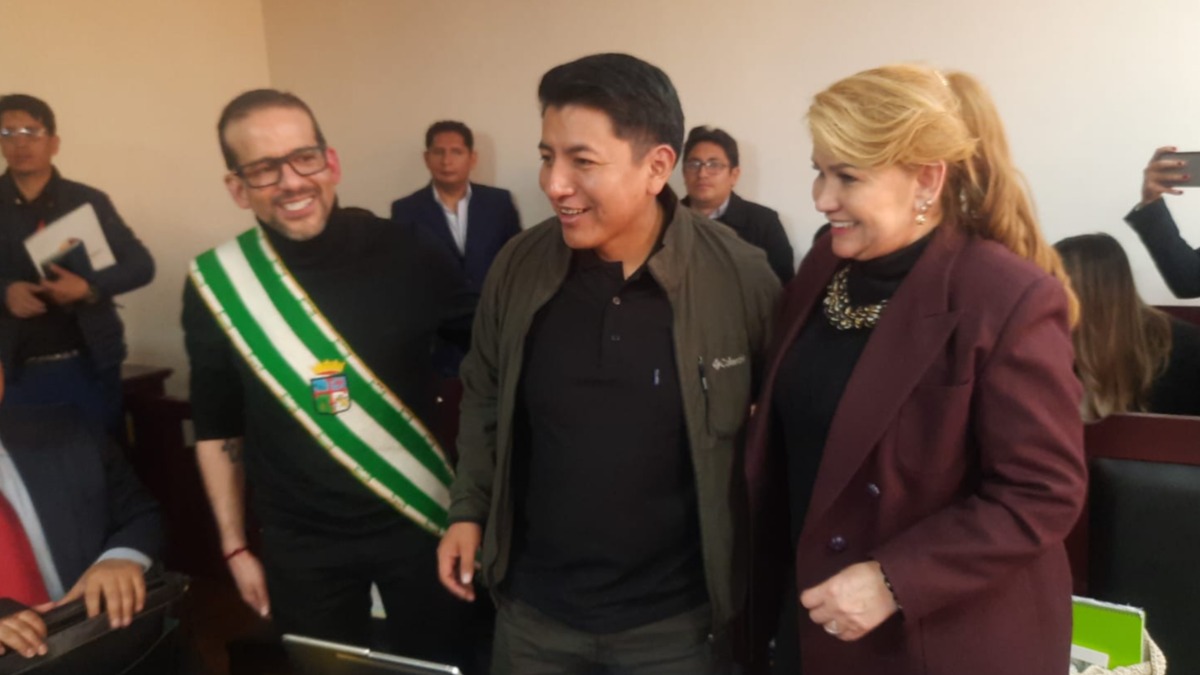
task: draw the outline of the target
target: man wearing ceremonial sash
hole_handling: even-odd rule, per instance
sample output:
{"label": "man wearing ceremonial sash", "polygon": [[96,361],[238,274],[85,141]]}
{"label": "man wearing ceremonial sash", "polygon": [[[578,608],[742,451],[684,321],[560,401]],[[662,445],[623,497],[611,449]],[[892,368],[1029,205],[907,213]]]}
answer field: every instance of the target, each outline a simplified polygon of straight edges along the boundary
{"label": "man wearing ceremonial sash", "polygon": [[[191,394],[199,463],[218,525],[225,558],[245,602],[284,632],[368,646],[371,584],[378,587],[388,615],[391,650],[409,655],[461,663],[470,646],[469,614],[449,601],[437,586],[434,550],[447,521],[448,489],[454,470],[422,420],[432,419],[435,381],[430,355],[435,335],[464,338],[472,301],[460,271],[433,237],[417,226],[399,226],[356,210],[338,208],[335,190],[342,172],[336,151],[328,147],[310,108],[293,94],[260,89],[238,96],[225,108],[217,128],[228,171],[224,181],[235,202],[256,215],[257,226],[194,259],[185,289],[183,319],[191,368]],[[262,527],[261,558],[247,548],[243,483],[253,486],[253,509]]]}

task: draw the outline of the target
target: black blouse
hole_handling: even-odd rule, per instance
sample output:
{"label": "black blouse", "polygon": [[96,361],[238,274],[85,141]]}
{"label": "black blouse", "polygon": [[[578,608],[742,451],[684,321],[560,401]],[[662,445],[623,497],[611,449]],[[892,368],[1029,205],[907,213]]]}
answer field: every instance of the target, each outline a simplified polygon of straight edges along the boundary
{"label": "black blouse", "polygon": [[[818,303],[780,365],[772,400],[774,432],[781,441],[785,452],[788,480],[792,541],[794,546],[801,532],[832,420],[856,364],[872,333],[870,328],[842,330],[835,328],[824,315],[823,303]],[[857,306],[877,303],[892,297],[932,239],[931,234],[893,253],[867,261],[849,261],[847,291],[852,305]]]}

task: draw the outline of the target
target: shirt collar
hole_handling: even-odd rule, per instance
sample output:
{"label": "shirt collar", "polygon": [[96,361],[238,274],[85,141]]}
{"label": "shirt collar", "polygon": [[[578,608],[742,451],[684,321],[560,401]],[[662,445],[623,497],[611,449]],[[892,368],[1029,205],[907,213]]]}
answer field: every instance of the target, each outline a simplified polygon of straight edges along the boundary
{"label": "shirt collar", "polygon": [[[443,201],[442,202],[436,186],[431,180],[430,187],[435,202],[439,204],[443,209],[447,209]],[[467,190],[462,200],[465,204],[469,202],[473,193],[472,186],[469,181],[467,185]]]}
{"label": "shirt collar", "polygon": [[732,191],[720,206],[710,214],[707,216],[714,220],[721,218],[726,212],[729,206],[732,195]]}
{"label": "shirt collar", "polygon": [[56,167],[52,167],[51,177],[39,195],[32,200],[26,200],[21,193],[10,170],[6,170],[0,177],[0,201],[6,204],[14,204],[24,206],[34,205],[53,200],[57,193],[62,179]]}

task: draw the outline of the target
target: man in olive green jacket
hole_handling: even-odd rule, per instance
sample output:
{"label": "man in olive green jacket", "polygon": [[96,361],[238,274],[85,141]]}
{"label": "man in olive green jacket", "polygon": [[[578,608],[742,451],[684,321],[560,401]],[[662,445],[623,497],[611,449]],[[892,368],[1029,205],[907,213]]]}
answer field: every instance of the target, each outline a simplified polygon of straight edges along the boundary
{"label": "man in olive green jacket", "polygon": [[667,183],[679,156],[684,120],[673,86],[662,71],[631,56],[604,53],[560,66],[545,74],[538,90],[543,109],[541,185],[558,215],[515,237],[499,254],[484,284],[470,351],[461,367],[464,389],[449,529],[438,551],[442,584],[463,599],[472,600],[476,553],[482,545],[481,572],[499,606],[493,672],[569,672],[593,667],[629,673],[716,673],[730,621],[742,606],[744,590],[735,562],[743,504],[737,449],[779,284],[762,251],[742,242],[732,230],[680,206]]}

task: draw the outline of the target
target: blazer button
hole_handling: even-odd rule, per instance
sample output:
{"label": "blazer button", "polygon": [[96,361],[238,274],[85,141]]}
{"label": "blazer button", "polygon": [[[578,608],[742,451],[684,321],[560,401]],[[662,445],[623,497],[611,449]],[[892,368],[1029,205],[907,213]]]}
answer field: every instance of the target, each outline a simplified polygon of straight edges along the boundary
{"label": "blazer button", "polygon": [[828,546],[832,551],[840,553],[845,551],[848,546],[848,542],[843,536],[838,535],[831,538],[828,544]]}
{"label": "blazer button", "polygon": [[880,487],[874,482],[871,482],[867,484],[866,488],[869,495],[876,498],[880,497],[881,493]]}

